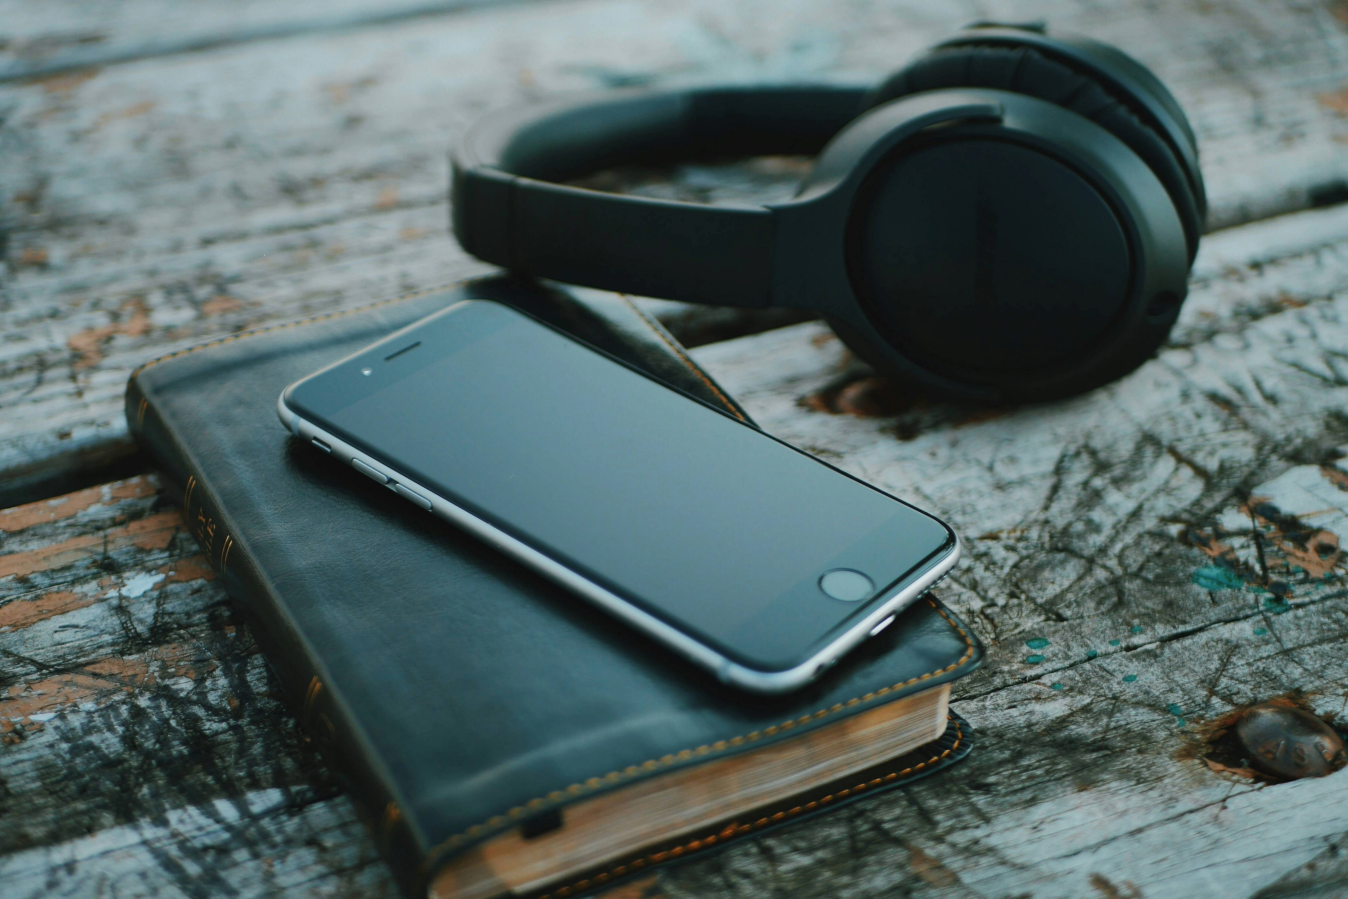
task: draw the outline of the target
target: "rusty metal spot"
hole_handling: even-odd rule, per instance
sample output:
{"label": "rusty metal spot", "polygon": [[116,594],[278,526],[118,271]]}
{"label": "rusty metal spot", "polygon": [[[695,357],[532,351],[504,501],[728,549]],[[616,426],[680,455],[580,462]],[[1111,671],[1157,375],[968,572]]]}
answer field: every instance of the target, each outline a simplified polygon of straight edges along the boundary
{"label": "rusty metal spot", "polygon": [[1236,709],[1200,728],[1197,745],[1181,752],[1181,757],[1200,757],[1210,770],[1259,781],[1278,783],[1308,777],[1326,776],[1348,764],[1343,736],[1328,722],[1311,712],[1300,694],[1294,693],[1272,700]]}
{"label": "rusty metal spot", "polygon": [[1267,774],[1290,779],[1325,776],[1343,767],[1348,761],[1341,736],[1324,721],[1304,710],[1277,703],[1267,703],[1250,708],[1236,726],[1236,735],[1248,752],[1253,765]]}

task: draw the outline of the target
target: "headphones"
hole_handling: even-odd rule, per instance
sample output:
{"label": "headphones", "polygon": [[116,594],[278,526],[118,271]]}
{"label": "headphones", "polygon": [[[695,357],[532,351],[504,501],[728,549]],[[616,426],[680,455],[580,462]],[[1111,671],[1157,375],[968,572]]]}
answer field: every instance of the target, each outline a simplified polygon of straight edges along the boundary
{"label": "headphones", "polygon": [[[496,114],[473,128],[453,157],[453,228],[464,249],[479,258],[527,274],[605,289],[712,305],[803,308],[822,315],[851,349],[878,370],[957,398],[991,403],[1045,400],[1090,390],[1134,369],[1157,350],[1177,318],[1207,210],[1194,135],[1177,101],[1149,70],[1114,47],[1079,37],[1048,36],[1042,25],[979,25],[940,43],[875,88],[817,85],[715,87],[665,92],[626,92]],[[606,193],[558,184],[615,165],[768,154],[818,154],[812,170],[792,200],[759,207],[711,206]]]}

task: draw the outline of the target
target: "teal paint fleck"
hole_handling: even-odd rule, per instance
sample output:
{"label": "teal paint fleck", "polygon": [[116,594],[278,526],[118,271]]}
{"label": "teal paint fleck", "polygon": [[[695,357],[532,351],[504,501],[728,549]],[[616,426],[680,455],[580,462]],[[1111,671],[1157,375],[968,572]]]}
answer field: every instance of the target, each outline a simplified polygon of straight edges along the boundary
{"label": "teal paint fleck", "polygon": [[1285,599],[1275,596],[1264,599],[1263,604],[1264,610],[1276,615],[1285,613],[1290,610],[1291,606]]}
{"label": "teal paint fleck", "polygon": [[1134,634],[1139,634],[1143,632],[1144,628],[1140,625],[1134,625],[1129,631]]}
{"label": "teal paint fleck", "polygon": [[1034,654],[1026,657],[1025,662],[1029,664],[1035,664],[1042,663],[1045,659],[1044,655]]}
{"label": "teal paint fleck", "polygon": [[1050,641],[1046,638],[1041,637],[1037,637],[1026,640],[1026,647],[1033,649],[1042,649],[1050,645]]}
{"label": "teal paint fleck", "polygon": [[1121,645],[1121,640],[1114,639],[1109,641],[1109,646],[1117,646]]}
{"label": "teal paint fleck", "polygon": [[1167,709],[1169,713],[1177,717],[1181,716],[1183,713],[1182,707],[1177,704],[1172,703],[1167,706]]}
{"label": "teal paint fleck", "polygon": [[1254,635],[1259,636],[1266,636],[1269,632],[1267,628],[1261,627],[1256,627],[1253,631]]}
{"label": "teal paint fleck", "polygon": [[1133,674],[1130,674],[1123,677],[1122,679],[1124,683],[1134,683],[1137,679],[1137,675]]}
{"label": "teal paint fleck", "polygon": [[1239,589],[1243,584],[1243,580],[1235,571],[1222,566],[1210,565],[1196,570],[1191,577],[1192,582],[1206,590]]}
{"label": "teal paint fleck", "polygon": [[1086,654],[1087,659],[1093,659],[1099,656],[1099,652],[1093,649],[1089,649]]}
{"label": "teal paint fleck", "polygon": [[1060,691],[1064,689],[1063,685],[1056,682],[1050,685],[1052,689],[1056,691]]}
{"label": "teal paint fleck", "polygon": [[1181,717],[1176,717],[1176,723],[1178,727],[1184,727],[1187,723],[1185,719]]}

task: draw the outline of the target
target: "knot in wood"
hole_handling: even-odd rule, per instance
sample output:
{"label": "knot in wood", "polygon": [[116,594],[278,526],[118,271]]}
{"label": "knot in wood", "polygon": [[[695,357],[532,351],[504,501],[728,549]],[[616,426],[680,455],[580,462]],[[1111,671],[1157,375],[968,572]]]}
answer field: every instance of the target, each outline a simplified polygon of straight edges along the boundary
{"label": "knot in wood", "polygon": [[841,387],[831,387],[804,399],[805,405],[818,411],[862,417],[886,417],[899,414],[913,405],[913,400],[905,395],[888,379],[876,375],[853,381]]}
{"label": "knot in wood", "polygon": [[855,381],[843,388],[837,395],[835,406],[838,412],[861,417],[883,417],[897,414],[905,409],[910,403],[890,381],[882,377],[874,376]]}
{"label": "knot in wood", "polygon": [[1321,719],[1301,709],[1275,703],[1267,703],[1250,707],[1236,726],[1237,736],[1247,751],[1253,766],[1266,773],[1289,779],[1325,776],[1343,767],[1348,761],[1343,740],[1338,733]]}

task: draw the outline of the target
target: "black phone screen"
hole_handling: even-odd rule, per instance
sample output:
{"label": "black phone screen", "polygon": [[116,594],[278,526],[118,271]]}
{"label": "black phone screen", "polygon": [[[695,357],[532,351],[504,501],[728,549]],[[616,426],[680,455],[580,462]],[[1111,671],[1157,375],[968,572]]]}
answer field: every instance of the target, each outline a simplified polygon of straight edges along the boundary
{"label": "black phone screen", "polygon": [[488,301],[465,302],[292,387],[285,400],[295,411],[473,514],[740,663],[761,670],[783,670],[807,660],[832,633],[941,559],[954,546],[954,535],[938,520],[512,309]]}

